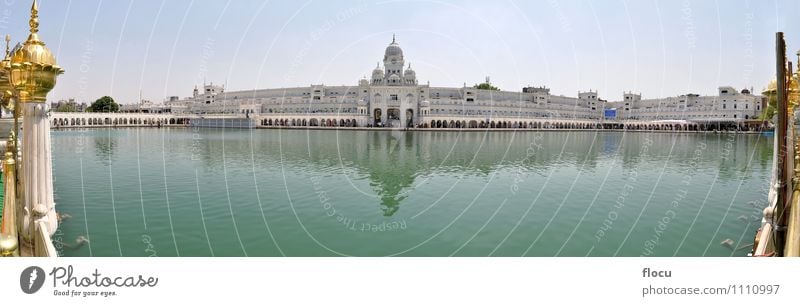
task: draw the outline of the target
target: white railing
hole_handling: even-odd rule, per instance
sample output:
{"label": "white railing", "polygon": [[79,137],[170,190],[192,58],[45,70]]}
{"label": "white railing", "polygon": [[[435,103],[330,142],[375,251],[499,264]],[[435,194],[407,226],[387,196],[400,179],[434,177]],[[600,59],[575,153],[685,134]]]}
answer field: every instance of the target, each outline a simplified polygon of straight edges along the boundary
{"label": "white railing", "polygon": [[46,220],[39,220],[35,222],[34,245],[34,256],[39,257],[58,257],[58,253],[53,244],[51,238],[51,236],[47,228]]}

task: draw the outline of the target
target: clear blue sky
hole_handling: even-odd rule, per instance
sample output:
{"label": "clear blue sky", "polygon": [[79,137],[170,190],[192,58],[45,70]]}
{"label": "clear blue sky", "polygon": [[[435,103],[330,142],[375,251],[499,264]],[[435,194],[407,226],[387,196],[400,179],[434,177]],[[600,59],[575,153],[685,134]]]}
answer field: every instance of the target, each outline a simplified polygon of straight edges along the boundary
{"label": "clear blue sky", "polygon": [[[774,74],[774,31],[786,31],[791,58],[800,47],[800,0],[704,1],[697,0],[653,1],[589,1],[373,1],[137,0],[42,0],[40,6],[41,37],[57,55],[58,63],[67,70],[48,100],[76,97],[79,101],[91,101],[102,95],[111,95],[121,103],[134,103],[141,89],[144,98],[159,101],[170,95],[188,96],[204,79],[218,83],[227,82],[228,90],[317,85],[355,85],[360,77],[370,74],[395,32],[408,62],[412,63],[422,84],[429,81],[432,86],[456,86],[479,83],[488,75],[494,84],[505,90],[517,90],[526,85],[546,85],[556,94],[575,96],[578,90],[596,89],[604,99],[619,100],[623,91],[637,91],[650,98],[688,93],[713,94],[719,85],[762,89]],[[30,0],[5,0],[0,3],[0,28],[18,42],[26,38]]]}

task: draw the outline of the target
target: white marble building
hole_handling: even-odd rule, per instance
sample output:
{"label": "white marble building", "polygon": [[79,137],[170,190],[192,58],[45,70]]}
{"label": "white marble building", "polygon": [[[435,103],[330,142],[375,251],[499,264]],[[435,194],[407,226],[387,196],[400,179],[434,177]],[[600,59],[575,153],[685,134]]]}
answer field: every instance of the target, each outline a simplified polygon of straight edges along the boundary
{"label": "white marble building", "polygon": [[752,95],[751,90],[745,89],[738,91],[734,87],[724,86],[718,88],[718,96],[702,96],[695,94],[688,94],[672,97],[657,99],[641,99],[641,94],[631,93],[624,93],[622,101],[608,103],[607,107],[616,109],[618,120],[640,120],[644,121],[665,120],[712,121],[738,121],[758,118],[766,104],[765,97],[758,95]]}
{"label": "white marble building", "polygon": [[553,95],[545,87],[525,87],[522,92],[482,90],[471,87],[432,87],[428,84],[419,84],[416,73],[407,61],[399,44],[394,39],[386,48],[382,60],[372,72],[370,79],[363,79],[353,86],[339,86],[311,85],[307,87],[228,91],[222,86],[210,84],[195,89],[191,97],[166,101],[164,107],[173,113],[203,115],[220,114],[241,115],[263,119],[293,118],[306,123],[301,125],[323,125],[322,121],[329,119],[346,120],[358,126],[380,126],[403,127],[430,125],[434,120],[483,122],[543,118],[595,121],[601,118],[604,106],[596,91],[581,92],[578,98]]}
{"label": "white marble building", "polygon": [[[164,103],[161,111],[182,115],[214,116],[225,115],[258,119],[261,125],[315,126],[448,127],[528,127],[560,122],[587,124],[612,121],[649,121],[674,119],[689,120],[736,120],[756,118],[761,111],[763,97],[752,95],[747,91],[740,93],[730,87],[721,87],[719,96],[704,97],[695,95],[685,95],[671,98],[642,100],[639,94],[625,93],[622,101],[608,102],[600,98],[597,91],[578,92],[577,97],[552,95],[547,87],[526,87],[519,91],[484,90],[466,86],[458,87],[435,87],[419,83],[416,73],[406,59],[403,50],[394,38],[385,50],[382,59],[371,73],[371,77],[362,79],[355,86],[340,86],[312,85],[305,87],[228,91],[221,85],[205,84],[201,89],[195,88],[191,97],[183,98],[172,97]],[[615,117],[605,118],[605,109],[616,109]]]}

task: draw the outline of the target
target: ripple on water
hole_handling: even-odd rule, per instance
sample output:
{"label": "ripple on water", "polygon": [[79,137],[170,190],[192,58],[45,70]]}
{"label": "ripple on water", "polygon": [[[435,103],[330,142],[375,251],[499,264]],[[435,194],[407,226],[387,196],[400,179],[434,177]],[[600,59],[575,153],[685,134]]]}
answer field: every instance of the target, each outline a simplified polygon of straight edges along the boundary
{"label": "ripple on water", "polygon": [[[74,216],[59,227],[64,239],[90,233],[93,256],[137,256],[149,256],[142,241],[145,235],[160,256],[281,256],[371,255],[458,256],[586,256],[640,256],[659,221],[674,213],[652,253],[659,256],[719,256],[742,255],[719,246],[717,241],[730,236],[739,243],[752,238],[760,208],[747,203],[764,203],[773,147],[754,134],[729,138],[707,135],[626,133],[404,133],[398,136],[378,131],[310,131],[186,129],[95,129],[53,131],[55,189],[59,211]],[[88,247],[63,252],[68,256],[89,256]]]}

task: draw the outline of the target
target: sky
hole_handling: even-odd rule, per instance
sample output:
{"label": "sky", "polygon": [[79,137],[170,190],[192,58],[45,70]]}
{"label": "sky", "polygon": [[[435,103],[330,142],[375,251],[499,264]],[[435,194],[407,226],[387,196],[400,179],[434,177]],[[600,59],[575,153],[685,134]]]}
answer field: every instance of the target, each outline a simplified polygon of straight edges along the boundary
{"label": "sky", "polygon": [[[523,86],[548,86],[552,94],[576,96],[579,91],[598,90],[600,97],[612,101],[620,100],[624,91],[640,92],[647,99],[690,93],[715,95],[718,86],[753,87],[759,93],[775,75],[775,31],[786,31],[787,53],[794,62],[800,45],[800,0],[729,1],[693,0],[656,1],[652,0],[482,1],[390,1],[120,0],[40,0],[40,37],[54,53],[60,66],[66,69],[47,100],[75,99],[86,103],[108,94],[121,103],[136,103],[139,96],[158,103],[170,96],[190,96],[193,88],[206,82],[226,85],[227,90],[305,86],[315,84],[355,86],[361,77],[370,75],[395,33],[407,61],[415,69],[420,83],[444,87],[458,87],[483,82],[488,75],[494,85],[504,90],[520,91]],[[26,39],[30,0],[4,0],[0,2],[0,33],[10,33],[14,42]]]}

